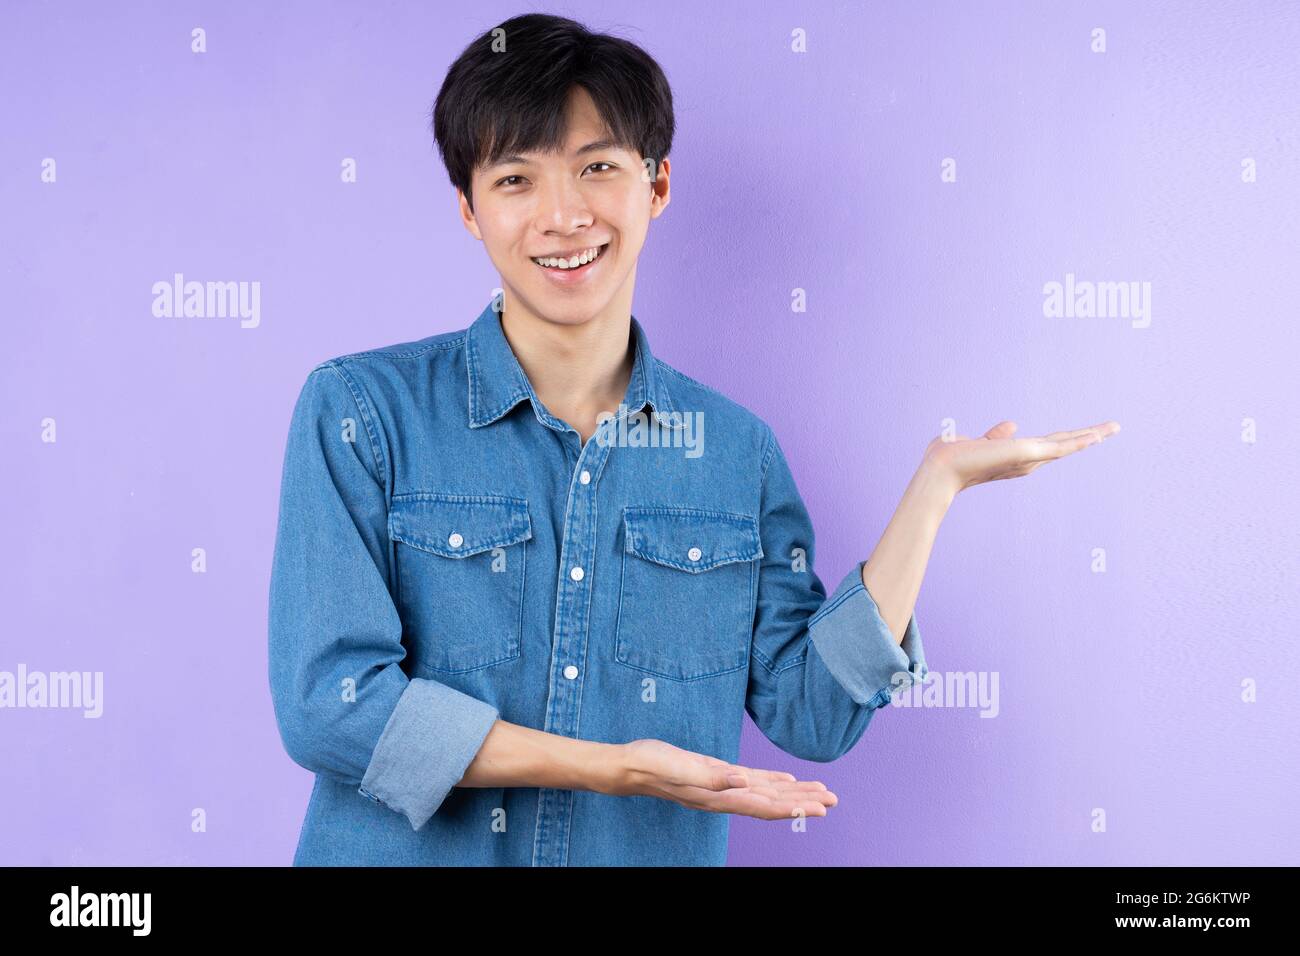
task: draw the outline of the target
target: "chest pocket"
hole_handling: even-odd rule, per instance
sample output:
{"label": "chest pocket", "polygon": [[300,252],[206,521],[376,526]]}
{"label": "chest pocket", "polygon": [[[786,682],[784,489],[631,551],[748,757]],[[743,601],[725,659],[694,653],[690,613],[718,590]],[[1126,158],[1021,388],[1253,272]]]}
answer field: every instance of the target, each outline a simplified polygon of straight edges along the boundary
{"label": "chest pocket", "polygon": [[387,526],[396,547],[398,605],[410,643],[415,671],[451,674],[493,665],[520,657],[527,541],[533,537],[526,499],[497,495],[466,495],[420,492],[393,496]]}
{"label": "chest pocket", "polygon": [[688,508],[627,506],[623,516],[624,543],[615,654],[617,662],[654,675],[680,681],[700,679],[733,671],[747,665],[753,622],[752,610],[758,559],[763,556],[756,518],[748,515]]}

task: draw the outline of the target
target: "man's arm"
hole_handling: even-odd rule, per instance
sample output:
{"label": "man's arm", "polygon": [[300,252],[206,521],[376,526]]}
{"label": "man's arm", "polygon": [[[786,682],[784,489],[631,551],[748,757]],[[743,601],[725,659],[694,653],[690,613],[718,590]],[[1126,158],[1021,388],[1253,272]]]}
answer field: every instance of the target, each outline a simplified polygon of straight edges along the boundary
{"label": "man's arm", "polygon": [[937,437],[931,441],[881,540],[863,568],[863,582],[896,641],[904,640],[905,625],[912,613],[938,527],[958,493],[974,484],[1026,475],[1047,462],[1072,454],[1120,431],[1120,423],[1110,420],[1090,427],[1056,432],[1040,437],[1013,439],[1017,425],[1005,419],[975,439]]}
{"label": "man's arm", "polygon": [[935,467],[930,459],[926,458],[911,479],[881,538],[862,568],[862,582],[874,601],[895,643],[902,643],[915,607],[930,554],[941,523],[956,494],[949,476]]}
{"label": "man's arm", "polygon": [[457,786],[466,787],[534,787],[589,790],[611,794],[617,790],[624,772],[625,748],[621,745],[576,739],[546,732],[498,719]]}
{"label": "man's arm", "polygon": [[760,819],[787,820],[793,815],[825,816],[838,798],[819,781],[802,781],[787,772],[762,770],[733,764],[653,739],[636,740],[626,744],[607,744],[564,737],[497,720],[458,786],[477,787],[523,786],[589,790],[614,796],[652,796],[695,809],[752,816]]}
{"label": "man's arm", "polygon": [[388,587],[391,577],[386,488],[390,480],[383,432],[361,387],[347,370],[327,362],[310,372],[295,405],[285,453],[269,601],[269,679],[274,711],[287,754],[307,770],[347,783],[363,795],[405,816],[415,831],[425,826],[462,774],[499,715],[496,707],[437,681],[407,677],[403,669],[402,623]]}
{"label": "man's arm", "polygon": [[[923,681],[928,671],[914,611],[909,607],[901,642],[891,632],[863,581],[865,562],[860,562],[844,576],[829,598],[814,569],[816,535],[777,437],[769,431],[762,470],[760,531],[764,555],[759,572],[746,709],[759,728],[778,748],[803,759],[825,762],[836,760],[857,743],[877,710],[887,702],[900,677],[907,683]],[[896,542],[901,529],[897,527],[885,555],[902,546]],[[910,501],[906,516],[924,512]]]}

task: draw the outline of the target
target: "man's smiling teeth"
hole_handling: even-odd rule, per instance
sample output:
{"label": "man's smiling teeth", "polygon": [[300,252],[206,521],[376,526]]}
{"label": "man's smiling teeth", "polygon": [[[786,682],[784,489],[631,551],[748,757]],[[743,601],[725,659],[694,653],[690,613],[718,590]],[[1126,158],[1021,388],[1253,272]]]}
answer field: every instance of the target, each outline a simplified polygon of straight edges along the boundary
{"label": "man's smiling teeth", "polygon": [[533,261],[541,266],[564,269],[572,269],[590,262],[598,256],[603,246],[588,249],[568,259],[552,258],[534,258]]}

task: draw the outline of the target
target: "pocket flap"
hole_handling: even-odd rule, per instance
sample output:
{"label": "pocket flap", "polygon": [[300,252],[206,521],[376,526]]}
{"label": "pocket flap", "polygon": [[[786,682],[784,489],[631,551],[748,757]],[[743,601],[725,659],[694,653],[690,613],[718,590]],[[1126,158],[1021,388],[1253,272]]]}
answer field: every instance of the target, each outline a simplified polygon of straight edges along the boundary
{"label": "pocket flap", "polygon": [[676,569],[694,573],[703,572],[724,564],[754,560],[763,556],[756,519],[751,515],[697,509],[644,506],[629,506],[624,508],[625,550],[642,558]]}
{"label": "pocket flap", "polygon": [[463,495],[420,492],[394,495],[387,520],[390,538],[419,549],[450,558],[462,558],[493,549],[518,543],[532,537],[528,508],[526,499],[497,495]]}

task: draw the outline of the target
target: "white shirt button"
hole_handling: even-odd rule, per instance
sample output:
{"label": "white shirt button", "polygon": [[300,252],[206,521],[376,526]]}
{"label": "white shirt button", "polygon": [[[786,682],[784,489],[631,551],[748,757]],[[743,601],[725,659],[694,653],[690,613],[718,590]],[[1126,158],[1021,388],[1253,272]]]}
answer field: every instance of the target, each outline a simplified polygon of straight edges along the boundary
{"label": "white shirt button", "polygon": [[563,671],[565,678],[572,680],[576,678],[578,674],[578,668],[573,665],[567,665]]}
{"label": "white shirt button", "polygon": [[591,478],[590,474],[588,470],[584,469],[580,474],[579,481],[580,479],[580,483],[584,485],[589,484]]}
{"label": "white shirt button", "polygon": [[583,568],[579,566],[575,566],[571,569],[570,576],[575,581],[581,581],[584,576]]}
{"label": "white shirt button", "polygon": [[453,532],[448,539],[448,544],[453,548],[459,548],[463,543],[463,536],[459,533]]}
{"label": "white shirt button", "polygon": [[702,555],[701,549],[697,547],[691,547],[688,552],[689,559],[692,561],[698,561]]}

